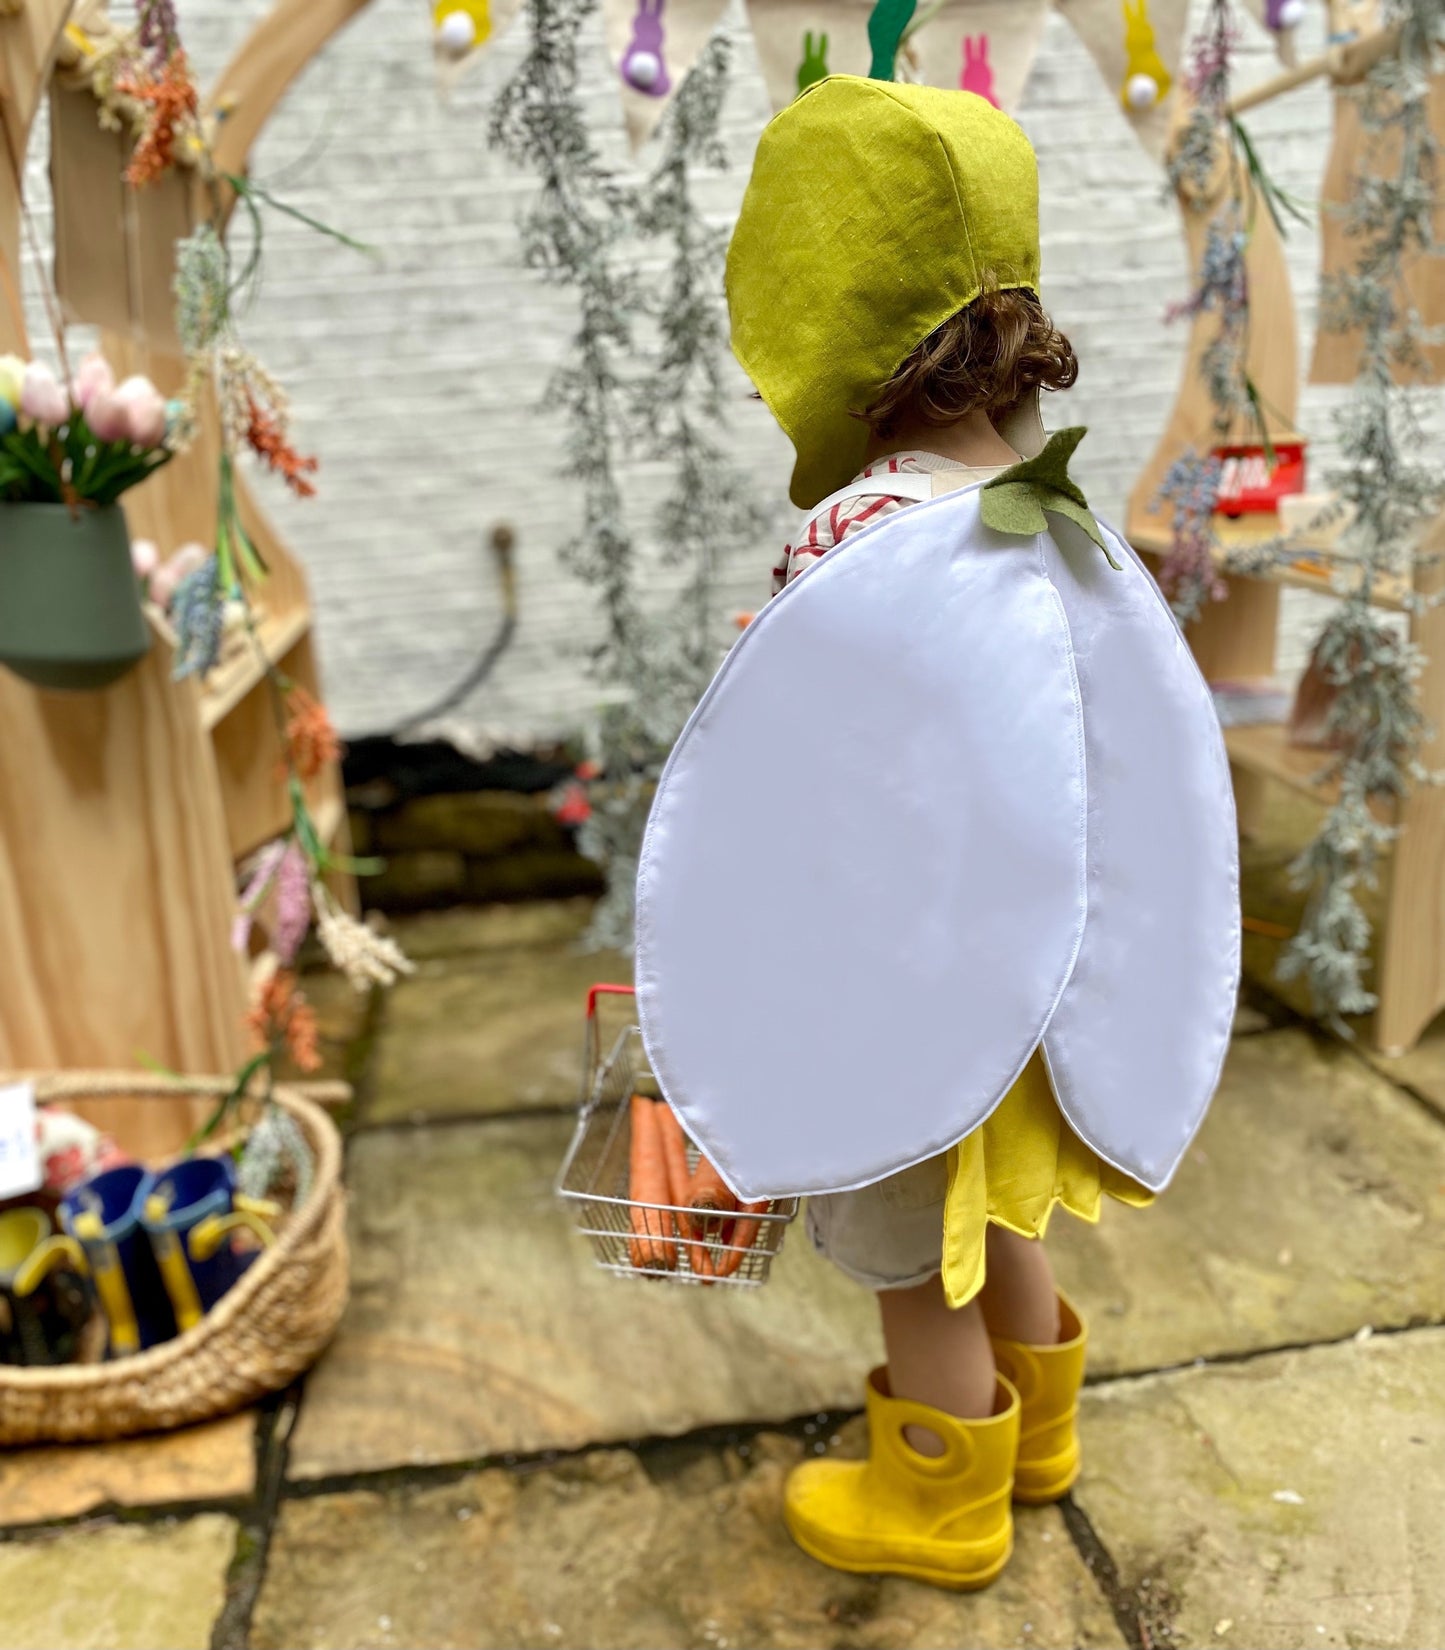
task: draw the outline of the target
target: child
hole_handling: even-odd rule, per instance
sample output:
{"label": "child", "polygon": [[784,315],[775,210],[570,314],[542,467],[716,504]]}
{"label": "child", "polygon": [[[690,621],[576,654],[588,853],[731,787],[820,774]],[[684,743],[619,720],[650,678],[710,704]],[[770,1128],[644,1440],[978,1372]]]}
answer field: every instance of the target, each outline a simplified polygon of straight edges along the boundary
{"label": "child", "polygon": [[816,1249],[878,1296],[888,1363],[868,1379],[869,1460],[805,1462],[787,1483],[785,1520],[804,1550],[841,1570],[897,1572],[960,1589],[987,1585],[1013,1549],[1010,1503],[1058,1500],[1080,1471],[1075,1417],[1086,1352],[1083,1321],[1057,1290],[1041,1240],[1055,1204],[1094,1222],[1104,1196],[1143,1206],[1166,1184],[1203,1116],[1226,1047],[1239,965],[1235,844],[1227,767],[1207,692],[1153,585],[1125,544],[1096,521],[1066,468],[1080,430],[1043,440],[1037,393],[1073,384],[1077,360],[1038,302],[1037,181],[1031,148],[1015,124],[974,95],[833,76],[805,92],[765,133],[728,258],[734,350],[797,449],[791,496],[811,512],[774,567],[775,600],[748,629],[685,732],[658,790],[638,881],[638,982],[643,1031],[663,1089],[740,1197],[808,1192],[807,1225]]}

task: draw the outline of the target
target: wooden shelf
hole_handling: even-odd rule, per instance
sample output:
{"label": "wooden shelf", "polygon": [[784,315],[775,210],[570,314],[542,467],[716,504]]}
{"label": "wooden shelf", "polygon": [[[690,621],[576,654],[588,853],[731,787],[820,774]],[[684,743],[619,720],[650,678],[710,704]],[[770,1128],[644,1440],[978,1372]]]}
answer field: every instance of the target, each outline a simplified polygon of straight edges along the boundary
{"label": "wooden shelf", "polygon": [[1281,724],[1257,724],[1224,729],[1225,743],[1231,762],[1247,771],[1280,781],[1323,802],[1328,800],[1333,787],[1317,783],[1317,777],[1328,764],[1329,752],[1291,746],[1287,740],[1285,727]]}
{"label": "wooden shelf", "polygon": [[[1337,596],[1350,593],[1348,583],[1338,589],[1335,579],[1342,574],[1346,581],[1352,571],[1358,573],[1358,564],[1329,547],[1311,542],[1307,535],[1298,535],[1287,541],[1289,551],[1301,562],[1309,565],[1278,565],[1258,572],[1231,566],[1231,556],[1258,548],[1281,537],[1278,519],[1272,516],[1259,515],[1216,519],[1215,565],[1222,574]],[[1411,589],[1409,581],[1397,575],[1386,575],[1378,580],[1371,605],[1387,611],[1404,612]],[[1135,524],[1129,539],[1137,551],[1154,555],[1166,554],[1172,542],[1169,533],[1151,522]]]}
{"label": "wooden shelf", "polygon": [[256,641],[241,635],[235,652],[225,659],[209,674],[201,691],[200,721],[206,730],[214,729],[265,676],[266,664],[277,664],[309,631],[312,617],[304,607],[292,611],[264,616],[258,623]]}
{"label": "wooden shelf", "polygon": [[[1321,781],[1319,776],[1330,766],[1331,752],[1324,750],[1290,745],[1284,724],[1257,724],[1225,728],[1224,735],[1226,749],[1232,765],[1248,773],[1280,782],[1326,806],[1332,805],[1338,796],[1338,785],[1332,781]],[[1381,803],[1373,809],[1383,820],[1393,816],[1394,809]]]}
{"label": "wooden shelf", "polygon": [[[246,1058],[247,979],[231,946],[237,856],[289,827],[291,816],[279,770],[281,736],[264,682],[267,661],[320,699],[306,575],[251,497],[245,472],[233,482],[240,517],[267,568],[258,648],[248,636],[230,640],[209,683],[173,681],[174,634],[155,608],[146,615],[160,642],[125,678],[98,694],[49,695],[0,672],[0,1069],[128,1068],[141,1051],[166,1067],[193,1074],[232,1071]],[[56,218],[54,282],[68,318],[92,329],[120,379],[143,373],[166,394],[178,394],[188,375],[172,327],[174,245],[213,205],[194,177],[176,173],[142,193],[127,188],[121,175],[129,143],[97,127],[90,93],[59,89],[49,123],[50,179]],[[229,111],[217,128],[215,166],[220,175],[245,173],[251,144],[295,76],[368,0],[274,0],[204,101],[208,112]],[[169,551],[188,542],[214,543],[222,436],[213,396],[202,395],[192,447],[125,496],[130,533]],[[25,155],[32,121],[49,84],[75,0],[1,2],[0,51],[0,124],[13,154]],[[91,1107],[94,1120],[135,1150],[148,1137],[183,1142],[204,1117],[206,1102],[150,1100],[130,1103],[148,1116],[138,1133],[106,1103]],[[20,289],[21,177],[0,168],[0,284]],[[319,828],[344,856],[349,840],[340,773],[330,761],[307,787]],[[0,302],[0,352],[29,353],[21,311]],[[327,883],[348,910],[357,909],[354,877],[333,869]],[[99,256],[95,225],[108,225],[110,256]]]}

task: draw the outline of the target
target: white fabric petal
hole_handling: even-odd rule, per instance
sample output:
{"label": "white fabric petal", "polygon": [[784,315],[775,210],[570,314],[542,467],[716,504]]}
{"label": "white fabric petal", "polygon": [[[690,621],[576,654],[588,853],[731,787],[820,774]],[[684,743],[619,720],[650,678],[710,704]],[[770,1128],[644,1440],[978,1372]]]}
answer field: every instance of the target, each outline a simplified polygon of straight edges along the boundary
{"label": "white fabric petal", "polygon": [[1240,963],[1237,831],[1227,757],[1209,690],[1154,581],[1121,537],[1104,528],[1125,571],[1116,572],[1079,528],[1051,516],[1052,537],[1043,540],[1049,573],[1064,602],[1084,705],[1088,796],[1088,915],[1079,959],[1045,1036],[1045,1053],[1059,1106],[1077,1133],[1102,1157],[1157,1192],[1168,1183],[1203,1118],[1218,1081],[1232,1026]]}
{"label": "white fabric petal", "polygon": [[661,780],[641,855],[636,908],[638,1009],[648,1053],[665,1094],[736,1193],[747,1199],[837,1190],[867,1184],[947,1147],[985,1120],[1038,1044],[1072,969],[1084,929],[1086,807],[1082,715],[1063,607],[1047,575],[1041,542],[989,533],[972,489],[911,508],[845,541],[766,608],[738,642],[689,723]]}

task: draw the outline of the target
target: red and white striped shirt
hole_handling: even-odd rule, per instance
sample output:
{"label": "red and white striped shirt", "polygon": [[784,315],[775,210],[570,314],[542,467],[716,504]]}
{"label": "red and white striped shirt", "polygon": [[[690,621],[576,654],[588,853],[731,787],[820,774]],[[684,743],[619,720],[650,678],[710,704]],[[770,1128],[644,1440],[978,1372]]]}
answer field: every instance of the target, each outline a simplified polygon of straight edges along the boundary
{"label": "red and white striped shirt", "polygon": [[[772,593],[776,594],[841,541],[850,532],[858,530],[902,508],[913,500],[888,494],[884,485],[878,493],[856,496],[832,507],[828,512],[811,518],[796,543],[785,545],[773,570]],[[901,473],[919,474],[943,466],[943,461],[932,455],[905,453],[878,460],[863,469],[857,479]]]}

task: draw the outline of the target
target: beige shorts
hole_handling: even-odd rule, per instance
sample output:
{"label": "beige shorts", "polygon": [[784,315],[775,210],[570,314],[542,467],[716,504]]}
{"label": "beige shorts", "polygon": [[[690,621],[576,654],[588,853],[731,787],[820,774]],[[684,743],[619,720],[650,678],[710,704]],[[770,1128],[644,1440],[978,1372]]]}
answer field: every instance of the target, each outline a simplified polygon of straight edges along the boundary
{"label": "beige shorts", "polygon": [[948,1180],[948,1158],[946,1152],[857,1191],[809,1197],[806,1206],[807,1231],[816,1250],[853,1280],[873,1290],[908,1287],[923,1282],[942,1268],[944,1215]]}

